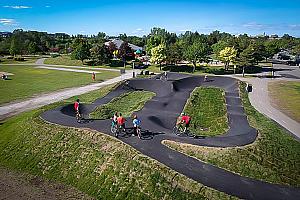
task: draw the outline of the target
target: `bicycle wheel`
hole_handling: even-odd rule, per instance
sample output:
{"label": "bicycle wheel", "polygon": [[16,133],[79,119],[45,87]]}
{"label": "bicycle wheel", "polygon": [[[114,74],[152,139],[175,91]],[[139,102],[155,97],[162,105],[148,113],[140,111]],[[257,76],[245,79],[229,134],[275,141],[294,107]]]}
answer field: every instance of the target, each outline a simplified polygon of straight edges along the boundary
{"label": "bicycle wheel", "polygon": [[141,129],[139,128],[137,128],[137,134],[139,138],[140,140],[141,138]]}
{"label": "bicycle wheel", "polygon": [[181,135],[180,134],[178,127],[175,126],[173,129],[172,133],[177,135]]}
{"label": "bicycle wheel", "polygon": [[117,127],[114,125],[112,125],[111,128],[111,133],[115,134],[117,131]]}

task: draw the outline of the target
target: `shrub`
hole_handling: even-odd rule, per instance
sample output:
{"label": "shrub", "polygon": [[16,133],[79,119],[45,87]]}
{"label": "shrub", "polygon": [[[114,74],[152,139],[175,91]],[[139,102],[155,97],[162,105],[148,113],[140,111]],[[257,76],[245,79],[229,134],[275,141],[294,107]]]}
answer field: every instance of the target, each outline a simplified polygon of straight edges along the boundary
{"label": "shrub", "polygon": [[25,58],[23,57],[15,57],[14,60],[17,61],[25,61]]}
{"label": "shrub", "polygon": [[123,67],[124,65],[123,61],[122,61],[118,59],[111,59],[111,61],[110,66],[113,67]]}

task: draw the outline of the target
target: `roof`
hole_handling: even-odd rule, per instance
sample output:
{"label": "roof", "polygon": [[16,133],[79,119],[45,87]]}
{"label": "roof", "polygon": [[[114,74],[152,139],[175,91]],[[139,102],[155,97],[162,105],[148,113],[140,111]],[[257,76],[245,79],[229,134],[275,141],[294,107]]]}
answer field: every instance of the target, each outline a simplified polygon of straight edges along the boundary
{"label": "roof", "polygon": [[[113,39],[107,42],[105,42],[105,46],[106,45],[108,46],[110,42],[113,42],[119,50],[120,47],[124,41],[119,39]],[[142,51],[143,49],[143,48],[130,43],[127,44],[135,51],[139,50]]]}

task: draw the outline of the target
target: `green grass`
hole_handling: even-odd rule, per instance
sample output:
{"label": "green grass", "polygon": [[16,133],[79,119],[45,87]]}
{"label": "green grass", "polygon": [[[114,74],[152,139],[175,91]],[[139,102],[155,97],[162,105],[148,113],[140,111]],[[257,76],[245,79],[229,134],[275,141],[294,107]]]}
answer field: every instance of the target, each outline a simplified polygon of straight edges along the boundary
{"label": "green grass", "polygon": [[[31,66],[0,66],[0,71],[8,72],[15,74],[8,77],[12,79],[5,81],[1,80],[0,89],[0,104],[16,100],[28,98],[41,93],[45,93],[55,91],[60,89],[78,86],[85,85],[92,83],[91,76],[90,74],[71,72],[60,71],[43,69],[38,69]],[[96,75],[96,82],[99,82],[118,76],[117,72],[104,71]]]}
{"label": "green grass", "polygon": [[224,95],[224,91],[218,88],[199,87],[194,89],[186,105],[185,104],[184,112],[191,116],[192,120],[189,128],[191,132],[197,135],[212,136],[221,134],[225,133],[228,129],[228,124],[226,110],[225,100]]}
{"label": "green grass", "polygon": [[[85,193],[98,199],[212,199],[229,199],[230,196],[207,187],[190,179],[143,155],[131,147],[112,137],[87,129],[70,128],[46,123],[39,116],[44,111],[63,104],[57,103],[52,105],[31,111],[12,118],[0,125],[0,163],[5,167],[44,177],[48,179],[57,181],[74,187]],[[86,99],[92,100],[94,97],[90,96]],[[98,93],[105,95],[106,91]]]}
{"label": "green grass", "polygon": [[251,126],[252,126],[258,130],[259,136],[253,144],[244,147],[226,148],[216,148],[202,147],[177,143],[170,141],[163,142],[170,147],[189,155],[227,170],[240,174],[240,175],[273,183],[290,185],[296,187],[300,187],[300,143],[293,138],[282,128],[273,121],[261,114],[252,107],[245,91],[245,82],[240,85],[241,96],[244,108]]}
{"label": "green grass", "polygon": [[83,66],[82,62],[79,60],[72,60],[70,56],[64,55],[59,56],[54,58],[49,58],[45,59],[44,64],[63,65],[74,66]]}
{"label": "green grass", "polygon": [[123,113],[121,114],[125,117],[131,117],[132,113],[138,111],[143,108],[144,104],[154,96],[155,96],[155,93],[146,91],[133,91],[135,92],[130,92],[123,94],[118,97],[115,98],[108,103],[100,106],[95,109],[90,115],[92,118],[103,119],[110,119],[113,115],[116,112]]}
{"label": "green grass", "polygon": [[[54,65],[58,65],[75,66],[87,66],[86,62],[84,60],[84,64],[79,60],[70,59],[72,58],[68,55],[63,55],[53,58],[47,58],[44,62],[44,64]],[[123,66],[117,67],[112,67],[108,65],[101,65],[97,66],[90,66],[91,68],[95,67],[100,68],[117,69],[121,69],[125,68]],[[132,67],[132,65],[126,65],[126,69],[131,69]]]}
{"label": "green grass", "polygon": [[271,100],[273,105],[287,115],[296,121],[300,123],[300,82],[286,81],[277,81],[275,82],[270,82],[268,86],[268,88]]}
{"label": "green grass", "polygon": [[25,60],[23,61],[17,61],[13,59],[1,58],[0,57],[1,62],[0,60],[0,65],[3,64],[34,64],[37,60],[37,59],[41,57],[25,57]]}

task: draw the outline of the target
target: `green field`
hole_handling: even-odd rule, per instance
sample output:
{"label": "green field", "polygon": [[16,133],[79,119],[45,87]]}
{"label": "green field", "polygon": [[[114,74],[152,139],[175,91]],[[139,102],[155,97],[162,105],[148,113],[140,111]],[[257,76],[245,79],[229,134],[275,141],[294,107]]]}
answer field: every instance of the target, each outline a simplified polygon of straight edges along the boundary
{"label": "green field", "polygon": [[49,58],[45,59],[44,64],[63,65],[72,66],[83,66],[82,62],[79,60],[72,60],[70,56],[64,55],[59,56],[54,58]]}
{"label": "green field", "polygon": [[118,97],[115,98],[108,103],[100,106],[96,108],[97,109],[90,114],[91,118],[102,119],[109,119],[113,116],[115,112],[121,113],[125,117],[131,117],[132,113],[138,111],[143,108],[144,104],[154,96],[155,96],[155,93],[146,91],[133,91],[135,92],[130,92],[123,94]]}
{"label": "green field", "polygon": [[224,95],[224,91],[218,88],[212,88],[201,87],[194,89],[184,108],[184,112],[191,116],[191,123],[189,128],[191,132],[197,135],[208,136],[213,136],[223,134],[228,130],[227,114]]}
{"label": "green field", "polygon": [[0,60],[0,65],[3,64],[34,64],[37,60],[37,59],[41,57],[23,57],[26,59],[23,61],[17,61],[13,59],[7,59],[6,57],[4,58],[0,58],[1,62]]}
{"label": "green field", "polygon": [[[60,182],[74,187],[97,199],[194,199],[229,199],[230,196],[207,187],[183,176],[156,161],[145,156],[129,146],[112,137],[87,129],[69,128],[46,123],[38,116],[44,111],[63,104],[57,102],[56,104],[31,111],[12,118],[0,125],[0,164],[8,168],[26,172]],[[105,87],[104,91],[98,91],[90,93],[86,98],[83,94],[79,97],[88,101],[92,101],[105,95],[110,89]]]}
{"label": "green field", "polygon": [[[72,58],[68,55],[63,55],[53,58],[49,58],[45,59],[44,64],[54,65],[58,65],[75,66],[87,66],[87,65],[84,61],[84,64],[79,60],[70,59]],[[102,65],[100,66],[90,66],[91,68],[95,67],[100,68],[105,68],[118,69],[122,69],[123,67],[124,66],[116,67],[112,67],[108,65]],[[128,64],[126,66],[127,69],[131,69],[132,67],[132,65]]]}
{"label": "green field", "polygon": [[169,141],[163,141],[166,145],[181,152],[217,166],[241,175],[273,183],[290,185],[296,187],[300,187],[300,143],[293,138],[282,128],[273,121],[261,114],[252,107],[245,91],[245,84],[243,83],[240,88],[242,101],[251,126],[257,129],[259,133],[259,136],[253,144],[244,147],[224,148],[213,148],[196,146]]}
{"label": "green field", "polygon": [[268,86],[269,93],[273,106],[277,108],[291,118],[300,123],[300,82],[286,81],[278,81],[274,82],[270,82]]}
{"label": "green field", "polygon": [[[61,71],[42,69],[38,69],[31,66],[0,66],[0,72],[8,72],[14,74],[14,75],[8,77],[12,80],[1,81],[0,88],[1,97],[0,95],[0,104],[10,102],[16,100],[28,98],[38,94],[51,92],[56,90],[65,88],[78,86],[85,85],[92,83],[91,74]],[[96,75],[96,82],[99,82],[118,76],[118,73],[114,72],[104,71]]]}

